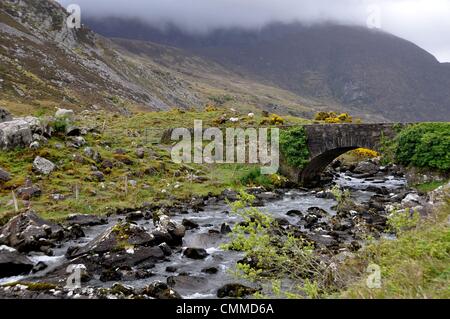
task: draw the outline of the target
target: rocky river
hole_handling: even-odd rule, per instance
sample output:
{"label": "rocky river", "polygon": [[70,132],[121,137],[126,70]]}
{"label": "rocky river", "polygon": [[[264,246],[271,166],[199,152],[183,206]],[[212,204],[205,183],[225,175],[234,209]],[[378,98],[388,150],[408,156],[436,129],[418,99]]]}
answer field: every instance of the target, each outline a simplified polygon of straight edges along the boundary
{"label": "rocky river", "polygon": [[[117,298],[135,296],[154,298],[204,298],[233,297],[233,289],[247,285],[250,293],[254,288],[231,275],[233,267],[246,256],[239,252],[222,250],[222,245],[229,240],[229,232],[240,220],[238,216],[230,212],[226,200],[235,200],[237,195],[234,191],[226,190],[221,195],[194,199],[185,205],[165,208],[157,223],[153,220],[155,207],[145,207],[140,210],[123,211],[108,217],[73,215],[63,224],[49,223],[30,211],[12,219],[0,232],[0,257],[1,285],[16,282],[43,283],[47,285],[10,284],[0,288],[0,298]],[[345,168],[336,165],[330,171],[332,183],[350,191],[356,207],[342,214],[336,211],[336,200],[330,189],[331,184],[320,189],[280,189],[273,192],[267,192],[260,188],[247,189],[256,197],[256,206],[276,219],[281,227],[296,227],[301,234],[315,245],[318,252],[325,249],[333,255],[355,252],[363,246],[366,236],[393,236],[386,232],[386,218],[393,209],[413,208],[424,213],[427,209],[428,201],[426,197],[407,188],[407,183],[397,166],[383,167],[378,164],[368,162],[357,167]],[[79,270],[81,287],[66,287],[68,278],[75,269]]]}

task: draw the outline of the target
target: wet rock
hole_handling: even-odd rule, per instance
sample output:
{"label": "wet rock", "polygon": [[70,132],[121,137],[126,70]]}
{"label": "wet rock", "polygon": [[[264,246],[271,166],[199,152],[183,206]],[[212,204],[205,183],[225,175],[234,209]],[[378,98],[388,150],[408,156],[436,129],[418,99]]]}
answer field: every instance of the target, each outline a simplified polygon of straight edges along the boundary
{"label": "wet rock", "polygon": [[[180,225],[173,221],[166,215],[162,215],[159,219],[159,227],[153,232],[156,240],[156,236],[168,238],[166,239],[169,241],[165,241],[169,246],[181,246],[184,237],[186,232],[186,228],[182,225]],[[164,241],[156,243],[159,244]]]}
{"label": "wet rock", "polygon": [[228,223],[224,223],[222,225],[221,224],[220,233],[225,235],[231,233],[232,231],[232,230],[229,224]]}
{"label": "wet rock", "polygon": [[186,229],[186,230],[190,230],[199,228],[199,225],[196,223],[192,221],[187,219],[183,219],[182,224]]}
{"label": "wet rock", "polygon": [[73,258],[86,254],[104,254],[108,252],[115,251],[129,247],[151,245],[155,238],[144,228],[134,224],[130,223],[119,222],[118,224],[109,228],[98,236],[84,247],[76,249],[68,255]]}
{"label": "wet rock", "polygon": [[367,174],[372,175],[377,173],[379,169],[379,167],[375,164],[369,161],[363,161],[365,162],[360,162],[356,167],[353,172],[357,174]]}
{"label": "wet rock", "polygon": [[0,182],[7,182],[11,180],[11,176],[10,173],[1,168],[0,169]]}
{"label": "wet rock", "polygon": [[278,226],[285,227],[290,225],[290,223],[287,219],[283,218],[276,218],[275,221],[276,222]]}
{"label": "wet rock", "polygon": [[83,215],[79,214],[77,215],[70,215],[66,220],[66,224],[71,225],[79,225],[83,227],[89,226],[103,225],[108,223],[108,222],[106,217],[101,217],[94,215]]}
{"label": "wet rock", "polygon": [[158,299],[182,299],[180,295],[174,290],[170,288],[167,284],[159,281],[155,282],[154,282],[148,286],[143,289],[142,293],[150,297]]}
{"label": "wet rock", "polygon": [[302,217],[303,215],[303,213],[299,210],[291,210],[287,212],[286,215],[292,217]]}
{"label": "wet rock", "polygon": [[204,259],[209,255],[204,248],[187,248],[183,253],[184,256],[191,259],[195,259],[199,260]]}
{"label": "wet rock", "polygon": [[259,291],[257,289],[245,286],[244,285],[235,283],[236,284],[228,284],[220,288],[217,293],[217,297],[220,298],[240,298],[254,294]]}
{"label": "wet rock", "polygon": [[225,200],[234,201],[238,200],[238,195],[236,191],[232,190],[224,190],[221,195],[220,198],[221,200]]}
{"label": "wet rock", "polygon": [[5,150],[9,150],[17,148],[24,148],[29,146],[33,142],[32,137],[32,131],[29,123],[21,119],[0,123],[0,149]]}
{"label": "wet rock", "polygon": [[335,199],[335,197],[331,191],[327,190],[328,191],[321,191],[316,193],[315,196],[316,198],[327,199]]}
{"label": "wet rock", "polygon": [[317,207],[311,207],[307,209],[307,213],[309,214],[313,214],[319,217],[325,217],[329,215],[328,212],[321,208]]}
{"label": "wet rock", "polygon": [[256,194],[256,198],[257,198],[264,201],[272,201],[280,198],[281,197],[277,194],[272,192],[263,192],[265,193]]}
{"label": "wet rock", "polygon": [[173,273],[177,272],[178,268],[174,266],[169,266],[167,267],[166,268],[166,272]]}
{"label": "wet rock", "polygon": [[56,168],[55,164],[54,164],[50,161],[44,158],[38,156],[34,159],[33,164],[33,171],[40,174],[47,175],[51,174]]}
{"label": "wet rock", "polygon": [[128,286],[118,283],[114,283],[111,289],[111,293],[116,294],[121,294],[125,296],[130,296],[134,294],[134,289],[132,286]]}
{"label": "wet rock", "polygon": [[144,213],[143,215],[142,211],[137,211],[135,212],[131,212],[126,215],[126,220],[130,222],[133,221],[138,221],[143,219],[144,217]]}
{"label": "wet rock", "polygon": [[167,278],[167,284],[172,288],[179,290],[187,290],[192,291],[199,290],[207,285],[208,281],[206,278],[197,276],[183,275],[180,275],[176,276],[171,276]]}
{"label": "wet rock", "polygon": [[201,270],[203,273],[210,274],[217,274],[219,271],[220,270],[216,267],[207,267],[209,268],[205,268]]}
{"label": "wet rock", "polygon": [[172,254],[172,250],[167,243],[162,243],[158,245],[158,246],[163,252],[165,256],[171,256]]}
{"label": "wet rock", "polygon": [[21,254],[16,250],[10,247],[4,246],[0,246],[0,278],[8,277],[27,274],[33,269],[33,263],[25,256]]}
{"label": "wet rock", "polygon": [[106,269],[104,270],[103,270],[99,279],[103,282],[116,281],[118,281],[122,280],[122,273],[117,269]]}
{"label": "wet rock", "polygon": [[32,273],[36,273],[46,269],[48,268],[48,265],[45,263],[41,261],[39,262],[35,265],[34,266],[32,270]]}
{"label": "wet rock", "polygon": [[9,111],[4,108],[1,108],[0,106],[0,123],[11,121],[13,120],[13,117]]}
{"label": "wet rock", "polygon": [[44,220],[38,216],[33,211],[29,211],[13,218],[0,230],[1,238],[1,243],[14,248],[21,252],[40,251],[46,246],[51,246],[53,240],[61,240],[66,236],[62,227]]}

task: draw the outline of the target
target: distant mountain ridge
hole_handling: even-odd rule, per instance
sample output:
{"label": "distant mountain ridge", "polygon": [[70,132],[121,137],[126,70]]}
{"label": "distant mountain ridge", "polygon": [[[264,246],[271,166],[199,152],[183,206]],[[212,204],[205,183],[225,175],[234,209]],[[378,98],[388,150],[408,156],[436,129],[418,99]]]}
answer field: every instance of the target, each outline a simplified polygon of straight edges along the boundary
{"label": "distant mountain ridge", "polygon": [[301,96],[321,101],[325,104],[335,105],[369,114],[375,114],[394,121],[450,121],[450,69],[448,64],[438,62],[434,56],[412,43],[384,32],[361,27],[325,24],[307,27],[300,24],[273,24],[256,31],[235,29],[217,30],[207,35],[193,35],[187,34],[173,26],[168,27],[163,31],[137,21],[110,18],[102,20],[90,19],[86,22],[96,31],[106,36],[143,40],[176,47],[218,63],[224,67],[245,77],[287,90]]}

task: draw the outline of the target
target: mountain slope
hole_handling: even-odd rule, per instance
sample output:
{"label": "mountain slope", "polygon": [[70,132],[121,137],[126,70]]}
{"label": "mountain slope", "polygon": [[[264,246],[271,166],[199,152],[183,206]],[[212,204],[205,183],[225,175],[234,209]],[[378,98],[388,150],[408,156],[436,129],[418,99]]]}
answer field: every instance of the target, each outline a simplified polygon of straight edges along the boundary
{"label": "mountain slope", "polygon": [[290,91],[298,95],[321,101],[325,104],[341,105],[350,110],[358,110],[363,113],[378,114],[389,119],[399,121],[434,120],[450,120],[450,74],[448,65],[439,63],[433,56],[410,42],[383,32],[357,27],[330,25],[319,25],[308,27],[297,24],[274,24],[257,31],[246,31],[237,29],[217,30],[207,35],[188,35],[172,26],[162,31],[138,22],[111,18],[107,20],[88,20],[89,25],[104,35],[145,40],[180,48],[218,63],[227,68],[248,78]]}
{"label": "mountain slope", "polygon": [[116,39],[114,42],[95,33],[85,27],[79,30],[68,29],[65,23],[67,12],[57,2],[46,0],[41,1],[27,0],[18,1],[7,0],[0,2],[0,104],[19,114],[28,114],[38,109],[41,111],[58,107],[86,109],[91,108],[104,108],[125,113],[134,108],[154,110],[176,107],[187,108],[193,107],[202,108],[209,102],[245,110],[265,109],[273,112],[310,116],[317,110],[328,109],[328,105],[322,105],[312,99],[305,99],[291,92],[275,87],[262,84],[227,69],[215,62],[178,49],[152,43]]}

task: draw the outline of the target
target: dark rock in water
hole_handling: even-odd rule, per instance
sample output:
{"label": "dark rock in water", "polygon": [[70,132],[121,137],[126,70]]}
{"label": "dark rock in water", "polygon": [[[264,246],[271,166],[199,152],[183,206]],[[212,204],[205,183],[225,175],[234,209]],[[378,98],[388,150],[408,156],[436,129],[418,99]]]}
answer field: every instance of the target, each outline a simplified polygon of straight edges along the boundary
{"label": "dark rock in water", "polygon": [[217,274],[219,270],[217,267],[207,267],[209,268],[205,268],[201,270],[203,273],[210,274]]}
{"label": "dark rock in water", "polygon": [[379,167],[375,164],[369,161],[364,161],[366,162],[360,162],[356,167],[353,172],[357,174],[375,174],[379,171]]}
{"label": "dark rock in water", "polygon": [[38,185],[31,185],[30,186],[26,186],[18,188],[17,191],[17,196],[20,198],[24,200],[29,200],[33,198],[41,196],[42,192]]}
{"label": "dark rock in water", "polygon": [[261,199],[259,200],[269,201],[278,199],[281,197],[277,194],[272,192],[266,192],[264,193],[256,194],[256,198]]}
{"label": "dark rock in water", "polygon": [[369,192],[373,192],[382,195],[389,195],[390,192],[389,191],[386,187],[381,187],[370,185],[365,190]]}
{"label": "dark rock in water", "polygon": [[315,197],[317,198],[326,199],[335,199],[335,197],[331,191],[321,191],[317,193],[316,193]]}
{"label": "dark rock in water", "polygon": [[9,173],[1,168],[0,169],[0,182],[7,182],[11,180],[11,176],[10,173]]}
{"label": "dark rock in water", "polygon": [[66,219],[66,223],[69,225],[79,225],[83,227],[101,225],[107,224],[108,222],[107,218],[105,217],[101,217],[94,215],[71,215]]}
{"label": "dark rock in water", "polygon": [[140,211],[135,211],[137,212],[131,212],[126,215],[126,219],[128,222],[137,221],[138,221],[144,218],[144,214]]}
{"label": "dark rock in water", "polygon": [[182,224],[186,229],[186,230],[190,230],[199,228],[199,225],[196,223],[192,221],[187,219],[183,219]]}
{"label": "dark rock in water", "polygon": [[188,248],[184,251],[183,255],[191,259],[204,259],[209,255],[204,248]]}
{"label": "dark rock in water", "polygon": [[158,281],[154,282],[142,290],[142,294],[144,294],[150,297],[158,299],[182,299],[182,298],[176,291],[172,289],[165,283]]}
{"label": "dark rock in water", "polygon": [[232,190],[224,190],[220,196],[220,199],[224,200],[235,201],[238,199],[238,195],[236,191]]}
{"label": "dark rock in water", "polygon": [[57,240],[62,240],[66,235],[63,228],[56,224],[44,220],[38,216],[33,211],[29,211],[13,218],[1,229],[0,234],[1,239],[0,243],[15,248],[20,252],[41,251],[46,246],[52,246],[52,241]]}
{"label": "dark rock in water", "polygon": [[303,213],[299,210],[291,210],[287,212],[286,215],[292,217],[302,217],[303,215]]}
{"label": "dark rock in water", "polygon": [[229,224],[225,223],[224,222],[221,226],[220,233],[225,235],[231,233],[232,231],[232,230]]}
{"label": "dark rock in water", "polygon": [[312,215],[307,215],[304,219],[306,223],[305,228],[309,228],[308,229],[314,226],[319,220],[318,216],[311,214]]}
{"label": "dark rock in water", "polygon": [[139,269],[134,272],[135,279],[139,280],[142,279],[146,279],[155,276],[155,274],[147,269]]}
{"label": "dark rock in water", "polygon": [[130,286],[126,286],[119,283],[114,283],[111,289],[111,293],[118,294],[122,294],[126,296],[130,296],[134,294],[134,288]]}
{"label": "dark rock in water", "polygon": [[174,241],[171,235],[167,232],[162,231],[157,229],[152,232],[153,239],[154,238],[152,243],[155,245],[158,245],[164,243],[171,243]]}
{"label": "dark rock in water", "polygon": [[281,227],[288,226],[290,225],[290,223],[287,219],[283,218],[276,218],[275,220],[278,225],[279,226],[283,226]]}
{"label": "dark rock in water", "polygon": [[8,277],[27,274],[33,269],[33,263],[25,256],[21,254],[17,251],[9,247],[4,246],[0,246],[0,278]]}
{"label": "dark rock in water", "polygon": [[75,225],[69,226],[66,230],[67,232],[66,239],[76,239],[80,238],[85,237],[85,234],[81,226],[77,224],[73,224]]}
{"label": "dark rock in water", "polygon": [[159,244],[158,246],[163,252],[165,256],[171,256],[172,254],[172,250],[167,243],[164,242],[164,243]]}
{"label": "dark rock in water", "polygon": [[174,266],[169,266],[167,267],[166,268],[166,272],[173,273],[177,272],[178,268]]}
{"label": "dark rock in water", "polygon": [[109,228],[85,246],[74,251],[72,251],[70,257],[74,258],[86,254],[102,254],[116,250],[121,247],[144,246],[149,245],[154,241],[154,237],[144,228],[134,224],[121,222]]}
{"label": "dark rock in water", "polygon": [[197,276],[181,275],[177,276],[172,276],[167,278],[167,284],[171,287],[178,290],[188,290],[193,291],[198,290],[206,286],[208,282],[207,278]]}
{"label": "dark rock in water", "polygon": [[329,215],[324,209],[317,207],[309,207],[307,211],[308,214],[313,214],[319,217],[325,217]]}
{"label": "dark rock in water", "polygon": [[315,233],[316,234],[308,234],[306,235],[309,240],[313,242],[317,245],[325,247],[329,249],[335,248],[339,248],[338,243],[334,237],[330,236],[332,235]]}
{"label": "dark rock in water", "polygon": [[122,280],[122,274],[119,270],[115,269],[106,269],[101,273],[100,280],[100,281],[105,282],[114,281],[118,281]]}
{"label": "dark rock in water", "polygon": [[248,287],[241,284],[227,284],[218,290],[217,295],[218,298],[241,298],[250,295],[254,294],[259,291],[257,289]]}
{"label": "dark rock in water", "polygon": [[48,265],[41,261],[39,262],[33,267],[32,272],[32,273],[36,273],[46,269],[48,268]]}

